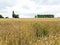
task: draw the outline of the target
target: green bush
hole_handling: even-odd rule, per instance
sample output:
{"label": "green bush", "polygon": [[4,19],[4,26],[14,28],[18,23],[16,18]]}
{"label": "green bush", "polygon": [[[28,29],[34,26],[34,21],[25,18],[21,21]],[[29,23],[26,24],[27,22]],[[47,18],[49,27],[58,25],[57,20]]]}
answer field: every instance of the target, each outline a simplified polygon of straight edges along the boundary
{"label": "green bush", "polygon": [[45,29],[41,32],[43,33],[43,37],[46,36],[48,36],[49,31]]}
{"label": "green bush", "polygon": [[37,23],[35,23],[34,26],[35,32],[35,36],[38,38],[46,37],[49,36],[49,31],[46,29],[39,29],[41,28],[39,24]]}
{"label": "green bush", "polygon": [[41,26],[37,23],[34,23],[33,28],[34,26],[35,32],[35,37],[38,38],[42,37],[42,29],[41,31],[39,27]]}
{"label": "green bush", "polygon": [[42,37],[42,31],[40,30],[36,30],[36,37],[38,38]]}

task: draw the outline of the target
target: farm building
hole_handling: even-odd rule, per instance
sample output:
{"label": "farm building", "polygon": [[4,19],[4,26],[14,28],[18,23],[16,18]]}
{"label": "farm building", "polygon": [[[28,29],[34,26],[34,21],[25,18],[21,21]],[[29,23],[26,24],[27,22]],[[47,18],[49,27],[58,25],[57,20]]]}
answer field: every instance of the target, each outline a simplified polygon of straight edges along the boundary
{"label": "farm building", "polygon": [[50,15],[46,14],[48,15],[38,15],[34,17],[36,18],[54,18],[54,15]]}

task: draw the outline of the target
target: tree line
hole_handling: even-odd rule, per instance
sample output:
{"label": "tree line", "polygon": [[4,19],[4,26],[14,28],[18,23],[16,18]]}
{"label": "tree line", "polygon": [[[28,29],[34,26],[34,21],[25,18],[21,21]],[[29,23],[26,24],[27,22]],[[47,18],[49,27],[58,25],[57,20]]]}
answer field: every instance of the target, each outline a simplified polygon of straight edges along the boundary
{"label": "tree line", "polygon": [[37,18],[54,18],[54,15],[52,14],[38,14],[34,17]]}
{"label": "tree line", "polygon": [[[54,15],[52,14],[38,14],[34,17],[37,18],[54,18]],[[16,15],[14,11],[12,11],[12,18],[19,18],[19,15],[17,13]],[[4,18],[2,15],[0,15],[0,18]],[[5,18],[9,18],[10,17],[5,17]]]}
{"label": "tree line", "polygon": [[[17,13],[16,15],[14,11],[12,11],[12,18],[19,18],[19,15]],[[0,18],[4,18],[1,14],[0,13]],[[5,18],[9,18],[10,17],[5,17]]]}

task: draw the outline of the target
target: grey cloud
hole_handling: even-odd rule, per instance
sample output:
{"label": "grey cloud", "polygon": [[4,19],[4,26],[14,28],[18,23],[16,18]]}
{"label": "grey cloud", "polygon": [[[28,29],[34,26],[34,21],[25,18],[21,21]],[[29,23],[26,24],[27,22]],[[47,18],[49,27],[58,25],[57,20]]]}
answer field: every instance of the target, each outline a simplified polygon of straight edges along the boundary
{"label": "grey cloud", "polygon": [[1,13],[5,16],[10,16],[11,17],[10,13],[9,12],[11,11],[8,11],[7,7],[11,7],[15,5],[16,4],[16,0],[1,0],[0,3],[0,13]]}
{"label": "grey cloud", "polygon": [[30,7],[24,5],[24,6],[21,7],[25,9],[30,9]]}
{"label": "grey cloud", "polygon": [[16,3],[16,1],[15,0],[11,1],[13,0],[1,0],[0,3],[0,9],[5,9],[6,7],[10,7],[15,5]]}
{"label": "grey cloud", "polygon": [[29,1],[33,1],[37,4],[42,5],[60,5],[60,0],[31,0]]}
{"label": "grey cloud", "polygon": [[20,17],[27,18],[33,18],[35,15],[35,13],[24,13],[20,15],[22,16]]}

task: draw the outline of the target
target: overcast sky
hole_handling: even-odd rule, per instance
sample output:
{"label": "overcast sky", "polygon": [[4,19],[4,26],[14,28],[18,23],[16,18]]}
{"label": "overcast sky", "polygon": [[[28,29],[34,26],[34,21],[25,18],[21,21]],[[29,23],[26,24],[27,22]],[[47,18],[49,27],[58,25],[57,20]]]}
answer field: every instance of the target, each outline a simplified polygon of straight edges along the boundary
{"label": "overcast sky", "polygon": [[18,13],[20,17],[23,18],[28,18],[26,17],[32,18],[37,14],[54,14],[56,18],[57,17],[60,17],[60,0],[0,0],[0,14],[2,14],[5,18],[7,16],[11,18],[12,16],[12,11],[14,10],[17,15]]}

